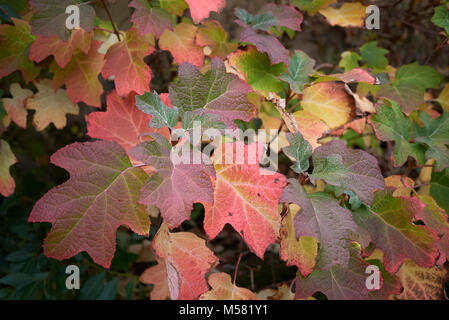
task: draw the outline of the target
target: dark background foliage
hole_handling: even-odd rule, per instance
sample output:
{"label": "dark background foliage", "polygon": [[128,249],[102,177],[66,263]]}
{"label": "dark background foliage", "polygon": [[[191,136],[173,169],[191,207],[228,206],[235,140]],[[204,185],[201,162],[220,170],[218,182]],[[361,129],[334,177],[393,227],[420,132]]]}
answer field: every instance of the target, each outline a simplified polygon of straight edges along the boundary
{"label": "dark background foliage", "polygon": [[[50,224],[32,224],[27,222],[29,214],[34,204],[46,191],[68,179],[68,173],[62,169],[49,164],[49,156],[60,148],[76,141],[87,141],[85,115],[94,109],[82,104],[79,116],[68,116],[68,125],[62,130],[58,130],[52,125],[40,133],[31,126],[29,115],[27,130],[22,129],[13,123],[3,132],[3,138],[8,141],[18,160],[11,170],[17,186],[14,194],[8,198],[0,197],[0,299],[116,299],[147,299],[151,286],[139,284],[138,277],[146,268],[156,263],[149,252],[145,239],[125,229],[119,229],[117,236],[117,250],[110,270],[105,270],[95,265],[87,254],[83,253],[62,262],[43,256],[41,245],[50,228]],[[325,72],[337,71],[341,53],[347,50],[355,50],[368,41],[377,40],[380,46],[389,50],[388,60],[395,67],[415,61],[432,66],[447,78],[449,74],[449,46],[442,46],[444,37],[439,34],[440,30],[430,22],[433,12],[433,7],[439,5],[440,1],[393,0],[365,1],[381,8],[381,30],[370,30],[332,27],[319,15],[313,16],[305,15],[303,30],[291,39],[285,35],[281,40],[288,49],[301,49],[314,58]],[[207,244],[221,260],[218,269],[233,274],[239,254],[243,252],[242,260],[238,271],[237,284],[255,291],[275,286],[281,282],[291,283],[295,276],[295,267],[286,268],[284,262],[280,261],[277,246],[270,246],[263,261],[250,252],[239,236],[229,227],[225,227],[218,237]],[[158,50],[146,59],[153,72],[152,88],[159,92],[166,92],[170,82],[176,75],[176,70],[172,65],[172,58],[168,52]],[[219,20],[233,40],[239,37],[239,27],[233,23],[235,7],[240,7],[254,13],[270,0],[227,0],[226,9],[219,14],[213,13],[211,18]],[[127,7],[128,0],[115,0],[110,9],[114,19],[122,30],[129,28],[131,9]],[[70,264],[79,265],[81,272],[81,290],[67,290],[65,286],[65,267]],[[191,220],[184,223],[180,229],[192,231],[204,238],[202,229],[203,209],[201,205],[195,205]],[[0,80],[0,88],[7,97],[10,83],[19,82],[25,86],[18,71]],[[8,14],[14,14],[14,1],[0,0],[2,20],[8,19]],[[382,164],[389,162],[379,159],[384,176],[405,171],[406,167],[394,169]],[[151,231],[153,236],[161,221],[154,218]],[[104,81],[105,93],[112,88],[111,82]],[[289,167],[288,159],[279,159],[285,162],[280,169]],[[97,8],[99,18],[106,13]],[[378,147],[387,148],[392,146],[384,144]],[[103,110],[105,105],[103,95]]]}

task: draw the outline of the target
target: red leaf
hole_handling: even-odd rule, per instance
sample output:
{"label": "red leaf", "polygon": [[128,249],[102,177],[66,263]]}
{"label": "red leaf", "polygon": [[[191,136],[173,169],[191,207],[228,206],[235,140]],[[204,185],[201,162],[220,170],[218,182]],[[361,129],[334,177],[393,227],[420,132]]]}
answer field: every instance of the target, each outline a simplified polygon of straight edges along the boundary
{"label": "red leaf", "polygon": [[91,45],[91,42],[93,34],[85,31],[82,29],[74,29],[71,35],[67,41],[61,40],[59,36],[53,35],[45,37],[39,36],[32,44],[30,48],[29,59],[39,63],[50,55],[53,55],[55,60],[60,67],[63,68],[68,64],[72,57],[73,53],[77,48],[87,54]]}
{"label": "red leaf", "polygon": [[271,14],[275,18],[278,30],[283,26],[297,31],[301,31],[301,25],[303,21],[303,15],[292,6],[286,5],[277,5],[274,3],[268,3],[262,8],[262,13]]}
{"label": "red leaf", "polygon": [[270,58],[271,64],[276,64],[282,62],[289,66],[289,52],[276,37],[269,35],[262,34],[258,34],[255,30],[247,26],[243,23],[237,20],[236,23],[240,24],[243,28],[240,38],[240,42],[248,42],[254,44],[259,52],[267,53]]}
{"label": "red leaf", "polygon": [[191,211],[195,202],[208,203],[212,202],[213,196],[213,190],[212,181],[215,175],[212,165],[198,164],[175,164],[171,161],[170,157],[172,150],[170,143],[166,139],[159,135],[153,133],[154,141],[148,142],[144,142],[131,149],[129,153],[132,157],[148,165],[152,165],[156,171],[144,185],[141,192],[140,202],[149,205],[154,205],[159,208],[166,224],[171,228],[177,227],[185,220],[190,218]]}
{"label": "red leaf", "polygon": [[374,85],[376,82],[376,78],[371,75],[367,70],[359,68],[355,68],[350,71],[343,73],[338,73],[329,75],[329,77],[334,77],[346,83],[359,82],[366,82]]}
{"label": "red leaf", "polygon": [[[152,115],[148,115],[137,108],[135,102],[135,94],[130,94],[125,98],[121,98],[115,90],[108,94],[107,99],[107,112],[93,112],[88,115],[86,119],[88,126],[88,133],[89,137],[118,142],[126,151],[143,141],[142,135],[146,133],[155,132],[149,125]],[[170,135],[167,128],[155,130],[169,139]],[[161,98],[167,99],[168,94],[161,94]]]}
{"label": "red leaf", "polygon": [[158,257],[164,260],[166,266],[169,291],[172,299],[185,300],[191,300],[197,298],[209,289],[205,277],[206,273],[210,271],[212,267],[218,263],[218,259],[206,245],[204,240],[189,232],[170,233],[165,223],[161,226],[153,241],[153,247]]}
{"label": "red leaf", "polygon": [[[281,217],[278,212],[278,205],[282,190],[286,183],[286,179],[283,175],[261,168],[258,163],[262,156],[263,143],[254,143],[246,146],[242,141],[232,143],[225,143],[213,153],[214,165],[217,174],[213,204],[205,204],[205,212],[204,227],[207,234],[210,238],[215,238],[227,222],[231,224],[257,256],[263,258],[265,250],[269,244],[275,242],[279,235]],[[226,160],[235,159],[231,164],[226,164]]]}
{"label": "red leaf", "polygon": [[167,29],[173,30],[171,15],[168,12],[161,8],[155,8],[151,7],[147,0],[133,0],[129,3],[129,7],[135,8],[135,10],[131,17],[131,21],[135,23],[137,26],[141,35],[145,35],[149,33],[154,34],[158,39],[163,32]]}
{"label": "red leaf", "polygon": [[54,61],[50,67],[50,71],[54,73],[53,82],[53,86],[55,90],[65,84],[67,93],[73,104],[82,101],[92,106],[97,107],[101,107],[101,101],[100,97],[103,92],[103,88],[98,78],[98,76],[104,64],[104,55],[98,52],[101,42],[94,39],[87,54],[78,49],[74,51],[71,61],[62,70]]}
{"label": "red leaf", "polygon": [[114,80],[117,92],[120,96],[125,96],[134,91],[138,94],[142,94],[146,91],[150,91],[151,70],[143,59],[154,51],[154,38],[152,34],[148,34],[144,36],[139,35],[136,29],[132,29],[125,33],[125,38],[111,46],[108,50],[105,56],[105,62],[102,71],[102,75],[105,79],[111,76],[115,76]]}
{"label": "red leaf", "polygon": [[224,8],[226,4],[225,0],[186,0],[190,8],[190,11],[193,21],[197,24],[202,20],[209,17],[211,11],[219,12],[220,10]]}
{"label": "red leaf", "polygon": [[123,224],[129,227],[135,232],[142,235],[148,235],[150,223],[148,214],[144,206],[137,204],[139,192],[147,176],[141,168],[132,167],[130,161],[125,152],[117,143],[106,141],[94,141],[96,142],[75,143],[58,150],[51,158],[51,163],[67,170],[71,175],[68,181],[48,191],[35,205],[29,217],[29,222],[52,222],[52,228],[45,240],[44,247],[45,255],[60,260],[72,257],[82,251],[86,251],[96,263],[106,268],[110,266],[116,248],[116,229]]}

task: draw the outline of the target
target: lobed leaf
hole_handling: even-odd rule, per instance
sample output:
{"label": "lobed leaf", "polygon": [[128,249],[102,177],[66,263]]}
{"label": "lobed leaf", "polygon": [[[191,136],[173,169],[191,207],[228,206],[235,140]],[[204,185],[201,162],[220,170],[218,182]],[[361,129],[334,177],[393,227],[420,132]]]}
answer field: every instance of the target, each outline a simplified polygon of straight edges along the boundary
{"label": "lobed leaf", "polygon": [[186,63],[180,66],[179,71],[179,81],[169,86],[170,97],[174,106],[178,108],[181,115],[189,111],[199,115],[216,115],[227,127],[234,128],[236,127],[234,120],[239,119],[245,121],[251,120],[255,114],[255,106],[247,100],[247,94],[251,91],[249,86],[234,75],[227,73],[224,63],[218,58],[213,58],[211,62],[211,66],[210,70],[203,74],[193,65]]}
{"label": "lobed leaf", "polygon": [[208,290],[208,285],[204,276],[218,263],[218,259],[211,250],[207,248],[205,241],[192,233],[186,232],[170,233],[166,224],[162,224],[153,241],[153,247],[157,256],[165,262],[167,277],[167,281],[171,299],[176,300],[192,300],[197,298]]}
{"label": "lobed leaf", "polygon": [[327,270],[336,265],[347,266],[350,258],[349,255],[350,242],[354,239],[357,227],[352,218],[350,211],[340,206],[336,200],[327,194],[318,192],[307,195],[301,185],[294,179],[288,179],[289,184],[284,190],[280,202],[297,204],[301,208],[294,217],[294,226],[296,234],[296,240],[306,236],[313,237],[320,243],[319,252],[321,268]]}
{"label": "lobed leaf", "polygon": [[123,148],[115,142],[109,141],[98,141],[94,142],[75,143],[58,150],[51,158],[51,163],[67,170],[71,175],[68,181],[48,191],[35,205],[29,217],[29,222],[52,222],[52,227],[44,243],[44,255],[60,260],[69,258],[82,251],[86,251],[96,263],[105,268],[109,268],[116,248],[116,231],[119,226],[126,225],[135,232],[142,235],[148,235],[150,223],[148,213],[143,205],[138,204],[138,196],[147,176],[141,168],[133,167]]}
{"label": "lobed leaf", "polygon": [[384,180],[379,168],[376,158],[362,150],[355,150],[347,148],[344,142],[339,140],[333,140],[314,150],[312,158],[314,166],[313,174],[310,176],[312,183],[318,179],[323,179],[330,184],[341,187],[346,190],[351,190],[359,197],[361,201],[368,204],[372,204],[374,191],[384,189],[385,185]]}
{"label": "lobed leaf", "polygon": [[0,138],[0,194],[7,197],[13,194],[15,189],[15,182],[13,178],[10,174],[10,167],[15,164],[17,160],[10,147],[8,143],[4,140]]}
{"label": "lobed leaf", "polygon": [[149,66],[144,62],[144,58],[154,52],[154,37],[151,33],[143,36],[139,35],[136,29],[129,29],[124,35],[124,39],[114,44],[109,48],[104,57],[104,64],[101,71],[102,75],[105,79],[114,75],[115,86],[118,94],[122,96],[126,96],[134,91],[138,94],[142,94],[146,91],[150,90],[149,86],[152,74]]}
{"label": "lobed leaf", "polygon": [[[193,208],[193,203],[198,202],[205,204],[213,202],[213,184],[212,180],[216,177],[212,165],[206,164],[205,160],[206,155],[197,150],[187,150],[188,154],[182,154],[181,157],[188,163],[173,163],[171,157],[172,152],[177,152],[177,150],[173,150],[169,142],[163,137],[155,133],[151,135],[155,141],[144,142],[129,150],[129,154],[137,160],[147,165],[152,165],[156,171],[148,180],[143,187],[140,193],[140,202],[147,205],[153,205],[159,208],[166,224],[170,228],[174,228],[178,226],[185,220],[189,219],[191,211]],[[195,159],[199,160],[198,164],[194,163]]]}
{"label": "lobed leaf", "polygon": [[217,236],[227,222],[241,235],[250,248],[258,257],[263,258],[265,251],[269,244],[275,242],[279,235],[280,224],[281,220],[278,211],[278,205],[282,190],[285,185],[285,177],[281,174],[269,171],[260,167],[258,162],[262,159],[263,144],[256,142],[246,146],[242,141],[230,143],[225,143],[216,149],[213,156],[214,167],[216,172],[216,177],[213,202],[205,204],[204,228],[208,236],[213,239]]}
{"label": "lobed leaf", "polygon": [[384,252],[384,263],[385,267],[388,272],[396,272],[402,263],[408,258],[414,261],[419,265],[423,267],[432,267],[435,263],[438,252],[436,245],[438,238],[434,232],[425,226],[413,224],[414,217],[420,214],[424,206],[419,200],[413,198],[401,197],[393,197],[391,190],[384,191],[376,191],[374,201],[372,208],[362,207],[353,214],[354,220],[361,229],[360,231],[370,238],[373,244]]}
{"label": "lobed leaf", "polygon": [[57,129],[63,129],[67,124],[66,115],[68,114],[79,115],[79,110],[78,105],[72,103],[65,90],[59,89],[55,91],[50,80],[45,79],[41,81],[34,83],[38,90],[38,92],[32,97],[28,99],[26,105],[27,109],[37,110],[36,111],[33,118],[33,123],[37,130],[41,131],[47,127],[51,123],[53,123]]}
{"label": "lobed leaf", "polygon": [[153,93],[145,92],[144,94],[136,97],[136,104],[139,109],[145,113],[152,116],[149,126],[157,129],[161,128],[166,127],[174,128],[178,121],[178,110],[176,107],[170,108],[163,103],[161,99],[157,93]]}

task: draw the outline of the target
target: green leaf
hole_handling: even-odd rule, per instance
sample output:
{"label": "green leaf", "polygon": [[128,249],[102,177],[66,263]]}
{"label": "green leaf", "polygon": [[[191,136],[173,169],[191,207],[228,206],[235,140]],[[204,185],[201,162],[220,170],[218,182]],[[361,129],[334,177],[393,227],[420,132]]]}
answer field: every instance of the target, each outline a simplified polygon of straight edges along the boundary
{"label": "green leaf", "polygon": [[312,148],[310,144],[304,139],[301,133],[297,132],[298,133],[287,133],[287,139],[290,145],[282,149],[285,154],[290,157],[296,160],[295,164],[291,166],[292,170],[293,170],[297,173],[304,173],[309,167],[309,159],[312,154]]}
{"label": "green leaf", "polygon": [[237,69],[244,74],[247,81],[253,89],[262,93],[268,96],[268,92],[280,92],[283,88],[283,83],[279,80],[278,76],[285,71],[285,67],[284,63],[279,63],[272,66],[268,55],[265,53],[261,53],[254,48],[251,48],[247,51],[240,51],[231,55],[230,60],[232,65],[236,66]]}
{"label": "green leaf", "polygon": [[407,258],[411,259],[421,266],[426,267],[430,267],[434,265],[438,251],[436,245],[437,235],[426,226],[416,225],[413,222],[415,216],[419,215],[424,206],[417,198],[407,197],[394,197],[392,191],[376,191],[373,204],[370,208],[364,206],[352,214],[354,219],[359,228],[359,233],[363,239],[369,239],[364,244],[364,248],[371,242],[384,253],[384,263],[385,267],[388,272],[396,272],[400,266]]}
{"label": "green leaf", "polygon": [[362,59],[361,56],[354,52],[346,51],[341,54],[341,59],[339,63],[339,67],[344,68],[344,71],[347,72],[355,68],[359,68],[359,61],[363,60]]}
{"label": "green leaf", "polygon": [[247,10],[239,8],[235,8],[235,15],[245,24],[251,26],[254,30],[261,29],[259,30],[269,31],[272,26],[276,26],[277,22],[275,18],[272,14],[266,13],[255,15],[250,14]]}
{"label": "green leaf", "polygon": [[114,279],[107,283],[104,287],[102,291],[98,297],[97,300],[114,300],[117,294],[118,288],[118,280],[119,279],[115,278]]}
{"label": "green leaf", "polygon": [[101,272],[90,277],[89,278],[86,282],[81,285],[81,289],[79,294],[78,299],[83,300],[92,300],[97,299],[98,296],[102,293],[104,286],[106,275],[105,271],[101,271]]}
{"label": "green leaf", "polygon": [[388,61],[385,55],[390,51],[386,49],[377,46],[377,41],[373,41],[367,43],[360,47],[360,51],[361,57],[367,64],[369,68],[385,69],[388,65]]}
{"label": "green leaf", "polygon": [[29,52],[29,47],[36,37],[30,33],[31,29],[28,22],[13,18],[14,25],[4,24],[0,25],[0,45],[1,49],[0,54],[0,78],[1,78],[17,70],[21,70],[24,80],[28,82],[35,79],[35,77],[39,74],[40,68],[36,66],[32,61],[30,61],[28,56]]}
{"label": "green leaf", "polygon": [[168,127],[172,128],[176,126],[178,119],[178,109],[175,107],[170,108],[164,104],[157,93],[150,93],[146,92],[142,95],[136,96],[136,104],[139,109],[147,114],[153,115],[152,116],[149,126],[155,128],[159,128]]}
{"label": "green leaf", "polygon": [[29,274],[21,272],[13,272],[1,278],[0,279],[0,284],[11,286],[16,288],[16,290],[20,290],[31,284],[47,279],[49,275],[49,272],[37,273]]}
{"label": "green leaf", "polygon": [[186,130],[190,130],[194,128],[194,127],[198,122],[201,126],[201,131],[203,131],[211,128],[215,129],[222,130],[226,128],[226,126],[223,122],[219,120],[219,116],[214,114],[200,114],[190,111],[184,113],[182,120],[182,128]]}
{"label": "green leaf", "polygon": [[126,295],[126,299],[128,300],[132,300],[134,296],[134,288],[136,284],[134,280],[132,280],[128,282],[125,288]]}
{"label": "green leaf", "polygon": [[448,198],[449,190],[449,169],[445,170],[440,172],[432,172],[432,175],[430,185],[430,194],[435,200],[441,208],[443,208],[449,214],[449,196]]}
{"label": "green leaf", "polygon": [[314,15],[319,9],[323,9],[327,7],[331,4],[337,2],[337,0],[290,0],[291,4],[297,7],[302,11],[307,11],[310,15]]}
{"label": "green leaf", "polygon": [[443,5],[439,6],[434,8],[434,14],[432,18],[431,17],[431,22],[435,24],[435,25],[444,29],[447,35],[449,35],[449,10],[447,6]]}
{"label": "green leaf", "polygon": [[443,79],[443,76],[433,68],[429,66],[422,66],[417,62],[415,62],[410,64],[404,65],[397,70],[394,82],[394,86],[410,85],[414,85],[424,90],[425,89],[430,88],[437,89]]}
{"label": "green leaf", "polygon": [[449,166],[449,152],[448,148],[449,142],[449,113],[445,112],[437,118],[433,119],[425,112],[421,112],[419,116],[424,125],[422,128],[420,125],[415,124],[415,140],[427,144],[429,148],[426,153],[426,158],[434,158],[436,161],[435,171],[440,171]]}
{"label": "green leaf", "polygon": [[443,78],[441,74],[436,71],[431,67],[427,66],[421,66],[417,62],[402,66],[397,70],[394,81],[392,85],[387,84],[382,85],[378,95],[398,102],[401,106],[403,111],[408,115],[424,102],[424,93],[427,88],[437,89]]}
{"label": "green leaf", "polygon": [[310,81],[310,76],[314,70],[315,60],[311,59],[307,54],[299,50],[295,50],[295,54],[291,57],[288,69],[288,73],[282,74],[280,78],[285,81],[289,83],[292,90],[297,93],[302,93],[304,85]]}
{"label": "green leaf", "polygon": [[175,15],[181,16],[185,10],[186,9],[188,8],[188,4],[183,0],[159,0],[160,7]]}
{"label": "green leaf", "polygon": [[391,107],[386,105],[382,105],[378,107],[377,113],[372,115],[369,120],[372,125],[379,140],[386,141],[395,141],[395,148],[393,152],[394,166],[402,166],[409,156],[413,156],[420,163],[424,163],[424,149],[415,143],[410,143],[412,135],[412,124],[410,119],[404,115],[398,103],[393,102]]}

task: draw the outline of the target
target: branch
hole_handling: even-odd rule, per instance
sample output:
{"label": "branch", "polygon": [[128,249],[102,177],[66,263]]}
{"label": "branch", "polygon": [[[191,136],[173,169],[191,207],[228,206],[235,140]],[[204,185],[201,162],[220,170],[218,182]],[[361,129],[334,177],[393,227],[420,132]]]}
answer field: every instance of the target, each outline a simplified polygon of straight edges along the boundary
{"label": "branch", "polygon": [[100,0],[104,8],[105,9],[111,23],[115,33],[118,39],[118,41],[121,41],[120,34],[112,18],[112,16],[109,10],[109,9],[106,4],[105,0]]}
{"label": "branch", "polygon": [[286,99],[281,98],[275,95],[274,93],[270,92],[269,94],[269,98],[276,108],[280,114],[288,130],[293,133],[296,132],[300,132],[293,114],[286,112],[285,107],[286,109]]}

